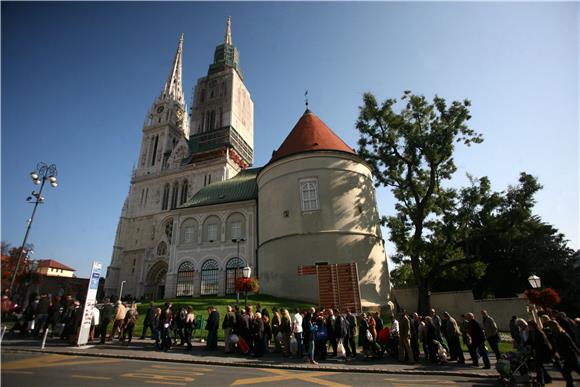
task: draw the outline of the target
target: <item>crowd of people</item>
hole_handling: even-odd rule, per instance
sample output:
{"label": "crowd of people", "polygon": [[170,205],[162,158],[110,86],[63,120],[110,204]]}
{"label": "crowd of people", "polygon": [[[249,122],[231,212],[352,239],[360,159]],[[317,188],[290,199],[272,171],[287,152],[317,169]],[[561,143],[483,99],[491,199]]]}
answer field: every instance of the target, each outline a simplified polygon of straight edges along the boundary
{"label": "crowd of people", "polygon": [[[258,357],[270,352],[316,364],[330,357],[345,361],[352,358],[381,359],[386,356],[410,363],[421,362],[466,364],[466,357],[462,349],[461,342],[467,347],[472,366],[479,367],[481,358],[485,369],[491,368],[488,346],[496,360],[501,359],[499,330],[494,318],[482,309],[480,320],[472,313],[464,314],[457,320],[445,311],[440,316],[434,308],[425,316],[405,312],[389,314],[390,322],[386,325],[378,312],[357,314],[352,311],[310,307],[306,309],[262,308],[260,304],[247,306],[243,308],[228,306],[222,319],[216,307],[208,306],[206,316],[195,316],[191,306],[174,307],[170,302],[159,308],[152,301],[144,314],[140,339],[147,339],[149,332],[158,350],[169,351],[174,346],[186,346],[188,350],[193,349],[192,336],[196,330],[206,332],[205,351],[218,351],[218,330],[223,329],[224,351],[229,354],[236,353]],[[553,363],[566,379],[568,386],[572,386],[572,372],[580,373],[580,319],[572,320],[562,312],[549,311],[536,321],[513,317],[510,323],[510,333],[515,351],[525,351],[533,356],[535,370],[542,385],[551,381],[543,365]],[[40,336],[45,329],[72,343],[76,340],[82,317],[80,302],[68,297],[50,299],[46,294],[41,294],[20,311],[19,318],[12,329]],[[117,340],[122,343],[130,343],[139,317],[136,304],[117,301],[114,305],[107,297],[93,312],[89,340],[102,342]],[[2,299],[3,318],[7,307]]]}

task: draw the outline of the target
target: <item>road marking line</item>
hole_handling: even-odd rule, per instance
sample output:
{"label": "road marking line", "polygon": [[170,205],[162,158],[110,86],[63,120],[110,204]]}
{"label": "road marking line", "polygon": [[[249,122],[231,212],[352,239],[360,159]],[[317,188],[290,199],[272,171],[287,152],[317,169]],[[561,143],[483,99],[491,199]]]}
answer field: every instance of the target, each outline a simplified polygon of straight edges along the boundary
{"label": "road marking line", "polygon": [[207,368],[174,368],[174,366],[160,365],[153,365],[152,368],[164,369],[171,370],[179,371],[180,370],[191,370],[199,372],[210,372],[214,370]]}
{"label": "road marking line", "polygon": [[78,365],[99,364],[112,363],[119,362],[119,359],[96,359],[94,360],[82,360],[71,362],[61,362],[57,364],[52,364],[44,366],[45,367],[54,367],[61,366]]}
{"label": "road marking line", "polygon": [[65,359],[73,359],[78,357],[76,356],[72,356],[68,357],[63,355],[49,355],[47,356],[36,356],[19,360],[8,362],[2,365],[2,370],[10,370],[32,368],[51,366],[55,366],[54,362],[55,363],[59,362]]}
{"label": "road marking line", "polygon": [[173,385],[179,385],[183,386],[187,384],[185,383],[168,382],[156,381],[145,381],[145,383],[156,384]]}
{"label": "road marking line", "polygon": [[191,382],[196,379],[192,377],[181,376],[175,375],[161,375],[158,373],[150,373],[153,371],[145,370],[139,370],[136,372],[127,373],[120,375],[123,377],[141,379],[156,381],[163,380],[161,381],[183,382],[188,383],[186,382]]}
{"label": "road marking line", "polygon": [[111,377],[92,376],[86,375],[71,375],[72,378],[92,379],[97,380],[111,380]]}
{"label": "road marking line", "polygon": [[422,385],[428,384],[435,385],[456,385],[457,383],[453,381],[442,380],[434,379],[416,379],[406,380],[390,378],[385,378],[384,380],[392,383],[396,386],[404,386],[409,387],[407,386]]}
{"label": "road marking line", "polygon": [[2,369],[2,373],[6,373],[21,374],[34,374],[34,372],[30,371],[11,370],[6,370]]}
{"label": "road marking line", "polygon": [[262,371],[276,374],[276,376],[271,376],[237,379],[230,385],[248,385],[282,381],[291,380],[295,380],[332,387],[349,387],[349,386],[342,384],[317,378],[317,377],[326,376],[337,374],[337,372],[300,372],[271,369],[258,369]]}
{"label": "road marking line", "polygon": [[300,377],[299,379],[303,381],[306,381],[312,383],[326,386],[331,387],[350,387],[350,386],[322,379],[315,378],[309,377]]}
{"label": "road marking line", "polygon": [[189,376],[187,375],[196,376],[201,376],[205,375],[204,373],[191,370],[187,370],[183,369],[179,370],[175,369],[163,368],[157,368],[153,369],[149,368],[145,368],[138,370],[141,372],[148,373],[165,374],[176,375]]}

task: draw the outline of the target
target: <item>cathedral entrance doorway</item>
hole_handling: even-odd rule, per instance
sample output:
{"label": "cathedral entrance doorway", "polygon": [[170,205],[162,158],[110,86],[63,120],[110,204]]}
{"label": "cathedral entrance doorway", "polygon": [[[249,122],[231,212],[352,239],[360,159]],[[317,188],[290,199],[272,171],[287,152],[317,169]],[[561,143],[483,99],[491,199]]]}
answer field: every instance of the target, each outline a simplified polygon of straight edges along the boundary
{"label": "cathedral entrance doorway", "polygon": [[165,284],[168,267],[167,262],[161,261],[156,263],[150,268],[146,278],[145,291],[144,296],[149,299],[154,300],[163,299],[165,291]]}

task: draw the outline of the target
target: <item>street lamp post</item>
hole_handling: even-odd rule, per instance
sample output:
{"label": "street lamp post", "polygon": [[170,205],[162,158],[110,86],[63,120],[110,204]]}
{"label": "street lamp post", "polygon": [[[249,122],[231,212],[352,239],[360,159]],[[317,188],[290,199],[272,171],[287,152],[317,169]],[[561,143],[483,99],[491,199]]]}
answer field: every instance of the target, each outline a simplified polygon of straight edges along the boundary
{"label": "street lamp post", "polygon": [[28,221],[28,225],[26,231],[19,253],[16,267],[11,279],[9,290],[11,297],[13,290],[14,284],[24,252],[24,248],[26,244],[38,205],[45,202],[42,194],[46,181],[48,180],[53,188],[57,187],[58,183],[56,178],[57,174],[57,169],[55,164],[49,165],[43,162],[37,163],[37,165],[35,170],[30,173],[31,178],[34,184],[41,186],[38,192],[32,191],[31,195],[26,200],[34,204],[32,214]]}
{"label": "street lamp post", "polygon": [[[541,279],[537,275],[533,274],[528,278],[528,281],[533,289],[537,289],[541,287]],[[533,321],[537,323],[540,328],[542,328],[542,324],[541,321],[538,316],[537,313],[536,305],[534,303],[530,302],[531,306],[531,310]]]}
{"label": "street lamp post", "polygon": [[[251,272],[251,268],[248,266],[247,266],[242,269],[242,274],[244,278],[250,278]],[[245,307],[247,307],[247,288],[244,288],[245,298]]]}
{"label": "street lamp post", "polygon": [[122,297],[123,287],[126,282],[124,279],[121,283],[119,297],[119,301],[121,301]]}
{"label": "street lamp post", "polygon": [[[240,237],[241,238],[236,238],[232,239],[232,243],[237,243],[237,257],[239,260],[240,256],[240,242],[245,242],[245,239]],[[234,275],[235,276],[234,281],[234,286],[236,287],[237,285],[237,278],[239,267],[240,266],[236,266],[235,268]],[[239,306],[239,291],[236,289],[236,306]]]}

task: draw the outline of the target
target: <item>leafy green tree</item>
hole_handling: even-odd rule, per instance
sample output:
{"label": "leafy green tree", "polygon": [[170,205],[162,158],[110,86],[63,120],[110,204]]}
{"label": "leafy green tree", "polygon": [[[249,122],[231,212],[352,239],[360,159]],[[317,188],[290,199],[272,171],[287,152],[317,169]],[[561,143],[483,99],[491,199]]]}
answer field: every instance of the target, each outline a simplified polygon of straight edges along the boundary
{"label": "leafy green tree", "polygon": [[[373,94],[365,92],[357,124],[360,135],[359,142],[359,154],[373,169],[376,186],[390,187],[396,199],[396,215],[383,218],[383,224],[387,224],[390,230],[390,240],[394,242],[401,259],[408,259],[419,291],[418,306],[420,312],[425,313],[430,307],[429,295],[431,273],[442,268],[447,270],[465,262],[461,251],[446,244],[429,238],[437,224],[436,219],[453,205],[453,191],[444,189],[440,183],[451,178],[456,169],[453,157],[456,142],[468,145],[482,142],[482,136],[466,125],[470,117],[468,100],[454,101],[449,105],[444,99],[436,96],[431,103],[423,96],[406,91],[400,99],[405,103],[399,112],[395,111],[397,99],[388,99],[380,105]],[[430,245],[438,248],[437,252],[429,251]]]}
{"label": "leafy green tree", "polygon": [[[488,177],[477,179],[470,177],[471,185],[457,191],[453,208],[448,208],[438,222],[432,227],[434,231],[429,240],[429,244],[434,240],[447,245],[449,250],[458,249],[462,251],[464,264],[431,273],[431,290],[442,291],[473,289],[476,298],[499,297],[513,297],[530,287],[527,279],[533,272],[541,277],[544,286],[555,288],[563,299],[558,307],[574,315],[580,312],[580,269],[574,267],[576,255],[568,246],[563,234],[534,214],[535,196],[542,187],[534,176],[521,172],[518,183],[501,192],[492,191]],[[409,276],[409,264],[403,264],[393,271],[392,276],[396,281],[395,286],[415,284]]]}

